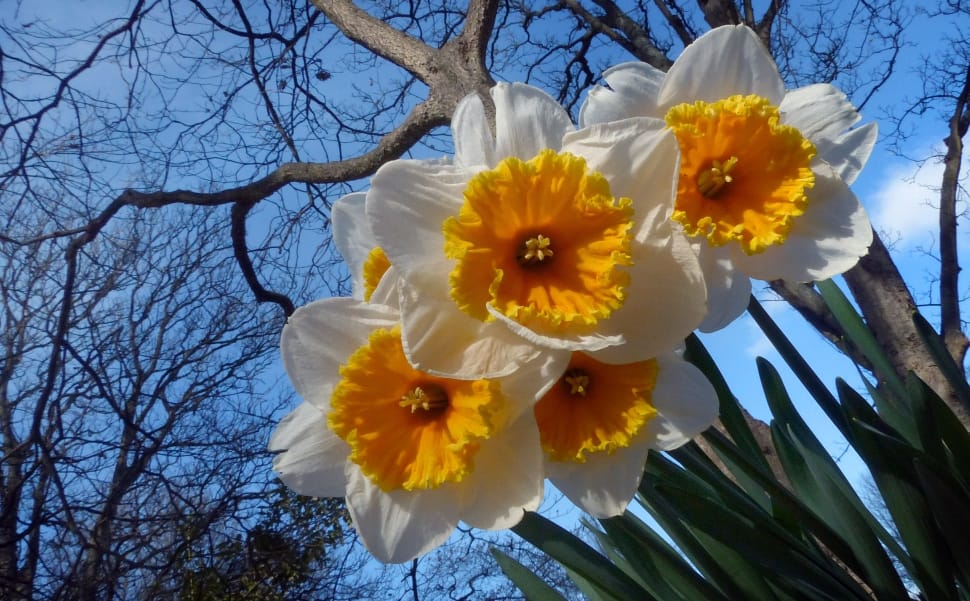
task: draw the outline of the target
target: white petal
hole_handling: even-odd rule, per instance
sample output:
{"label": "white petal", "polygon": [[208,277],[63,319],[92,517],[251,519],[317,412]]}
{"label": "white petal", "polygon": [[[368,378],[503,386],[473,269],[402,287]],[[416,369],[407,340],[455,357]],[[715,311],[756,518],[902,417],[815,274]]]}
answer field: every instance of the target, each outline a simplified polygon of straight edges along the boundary
{"label": "white petal", "polygon": [[780,105],[783,123],[798,128],[802,134],[816,145],[819,158],[830,164],[847,184],[851,184],[867,161],[876,141],[878,129],[874,122],[854,130],[849,129],[861,119],[856,109],[841,91],[829,84],[816,84],[789,91]]}
{"label": "white petal", "polygon": [[624,305],[601,324],[605,334],[622,334],[628,342],[624,345],[611,347],[590,354],[600,361],[615,364],[645,360],[672,349],[681,344],[686,336],[699,324],[706,314],[706,289],[697,258],[684,236],[667,224],[665,230],[660,230],[650,244],[633,245],[633,265],[629,268],[631,276]]}
{"label": "white petal", "polygon": [[495,378],[507,375],[518,369],[521,364],[537,356],[540,349],[512,332],[502,323],[495,321],[487,322],[471,317],[460,310],[441,288],[447,285],[447,280],[430,282],[422,288],[401,282],[400,302],[402,321],[402,338],[405,353],[414,367],[430,374],[461,379]]}
{"label": "white petal", "polygon": [[345,465],[350,452],[347,444],[328,429],[324,412],[304,401],[292,412],[283,418],[272,435],[268,447],[270,451],[284,451],[274,458],[273,468],[284,483],[299,494],[320,497],[344,497],[346,490]]}
{"label": "white petal", "polygon": [[[442,224],[448,217],[458,215],[469,173],[459,168],[442,162],[410,160],[398,160],[385,164],[373,177],[371,190],[367,193],[366,212],[377,243],[382,247],[391,262],[406,280],[428,277],[429,265],[439,266],[446,265]],[[435,277],[440,276],[437,271],[431,270]]]}
{"label": "white petal", "polygon": [[685,102],[703,101],[712,102],[737,94],[755,94],[767,98],[772,104],[779,105],[786,91],[774,61],[754,31],[743,25],[717,27],[703,35],[687,47],[675,61],[663,82],[658,99],[658,104],[664,112],[674,105]]}
{"label": "white petal", "polygon": [[364,545],[378,560],[387,563],[400,563],[408,561],[441,545],[452,533],[458,522],[458,500],[453,489],[449,487],[412,492],[401,490],[384,492],[363,475],[357,466],[350,464],[347,471],[347,505],[350,515]]}
{"label": "white petal", "polygon": [[502,83],[492,88],[492,95],[496,111],[496,126],[495,159],[499,160],[512,156],[528,161],[544,149],[560,150],[563,136],[574,128],[569,115],[553,98],[540,89],[521,83],[506,84]]}
{"label": "white petal", "polygon": [[352,290],[354,298],[363,299],[363,266],[371,250],[375,247],[376,243],[365,214],[365,203],[366,193],[356,192],[345,196],[334,202],[331,210],[332,228],[334,243],[347,265],[352,279]]}
{"label": "white petal", "polygon": [[479,169],[493,166],[499,161],[495,157],[495,141],[482,100],[477,93],[467,95],[458,105],[453,115],[451,124],[455,154],[455,163],[463,167]]}
{"label": "white petal", "polygon": [[398,322],[398,314],[393,309],[348,298],[326,298],[298,308],[289,318],[281,336],[281,353],[284,367],[296,391],[302,399],[325,411],[329,409],[329,403],[333,388],[339,380],[339,368],[355,350],[366,342],[371,331],[378,327],[392,327]]}
{"label": "white petal", "polygon": [[596,125],[567,135],[563,142],[563,150],[584,157],[590,170],[600,172],[609,182],[611,194],[615,197],[633,198],[637,228],[632,234],[640,240],[644,231],[652,232],[658,223],[668,221],[673,210],[679,166],[679,148],[675,137],[661,119],[637,118]]}
{"label": "white petal", "polygon": [[662,450],[671,450],[681,446],[713,424],[719,413],[718,402],[714,388],[699,369],[684,360],[674,353],[666,353],[657,357],[658,365],[658,378],[653,394],[653,404],[659,414],[647,424],[646,437],[654,448]]}
{"label": "white petal", "polygon": [[609,87],[596,86],[590,90],[580,112],[580,125],[585,126],[597,123],[603,123],[633,117],[645,116],[662,118],[663,114],[657,109],[657,99],[664,76],[663,72],[643,62],[630,62],[617,65],[605,71],[602,75]]}
{"label": "white petal", "polygon": [[872,230],[865,210],[851,191],[826,164],[812,165],[817,178],[814,188],[809,191],[806,212],[795,220],[792,230],[784,243],[770,247],[762,253],[748,256],[736,248],[732,248],[732,259],[736,267],[752,277],[765,280],[784,279],[793,282],[804,282],[824,280],[844,272],[854,266],[860,257],[867,253],[872,240]]}
{"label": "white petal", "polygon": [[377,286],[372,293],[369,303],[385,305],[399,310],[399,291],[400,275],[394,267],[390,266],[381,279]]}
{"label": "white petal", "polygon": [[570,333],[547,332],[545,323],[537,319],[524,323],[513,320],[502,313],[490,303],[487,307],[489,314],[495,318],[496,322],[502,324],[517,336],[537,347],[541,347],[545,350],[560,351],[576,351],[593,352],[612,346],[621,345],[627,342],[622,334],[604,335],[597,332],[592,333],[568,332]]}
{"label": "white petal", "polygon": [[703,332],[712,332],[721,329],[731,323],[745,311],[750,299],[751,289],[751,282],[749,277],[734,266],[729,250],[725,247],[712,247],[704,241],[698,242],[692,241],[692,247],[697,252],[707,289],[707,301],[708,313],[697,329]]}
{"label": "white petal", "polygon": [[551,482],[575,504],[596,518],[607,518],[622,514],[633,497],[642,478],[644,467],[649,450],[649,441],[644,437],[638,437],[630,447],[622,448],[611,454],[606,452],[589,453],[586,463],[546,461],[547,475]]}
{"label": "white petal", "polygon": [[830,164],[838,175],[847,185],[851,185],[856,179],[868,160],[878,138],[878,127],[876,123],[870,123],[845,133],[837,138],[833,143],[818,144],[819,155]]}
{"label": "white petal", "polygon": [[521,412],[527,411],[531,414],[534,403],[543,397],[553,385],[557,382],[568,366],[572,353],[568,351],[550,351],[544,350],[536,357],[524,363],[520,367],[510,374],[501,378],[501,386],[504,394],[513,403],[513,410],[509,416],[510,421],[516,419]]}
{"label": "white petal", "polygon": [[530,411],[520,415],[515,421],[492,438],[484,442],[474,458],[474,470],[464,491],[464,503],[460,515],[461,520],[476,528],[492,530],[510,528],[520,521],[524,512],[537,510],[543,498],[544,484],[541,449],[537,429],[533,415]]}

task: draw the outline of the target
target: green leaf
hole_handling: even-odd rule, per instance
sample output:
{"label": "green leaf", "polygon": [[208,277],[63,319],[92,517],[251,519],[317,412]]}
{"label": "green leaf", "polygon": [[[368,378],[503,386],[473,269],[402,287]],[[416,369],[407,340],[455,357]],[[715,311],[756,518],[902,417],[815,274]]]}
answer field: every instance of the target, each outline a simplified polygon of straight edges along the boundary
{"label": "green leaf", "polygon": [[914,404],[914,413],[922,449],[936,459],[940,464],[949,466],[948,472],[962,484],[962,488],[970,494],[970,453],[970,434],[946,403],[930,388],[914,374],[910,372],[907,379],[907,386]]}
{"label": "green leaf", "polygon": [[907,397],[904,385],[883,350],[881,345],[877,342],[871,330],[836,284],[829,279],[816,284],[823,298],[848,339],[870,362],[880,382],[890,389],[894,400],[898,403],[904,403]]}
{"label": "green leaf", "polygon": [[714,500],[694,495],[671,484],[661,483],[656,486],[659,493],[669,500],[670,504],[678,508],[684,522],[723,544],[730,546],[755,566],[764,571],[764,577],[778,584],[797,583],[802,592],[814,591],[819,599],[867,599],[865,592],[844,573],[825,562],[809,549],[806,545],[778,528],[767,527],[766,521],[750,514],[737,512]]}
{"label": "green leaf", "polygon": [[604,537],[621,552],[633,569],[637,570],[640,580],[657,598],[669,601],[680,599],[687,601],[703,600],[730,601],[704,579],[685,561],[683,557],[655,532],[630,512],[623,515],[599,521],[605,530]]}
{"label": "green leaf", "polygon": [[520,590],[528,601],[564,601],[564,597],[542,580],[526,567],[497,548],[491,547],[490,551],[504,573]]}
{"label": "green leaf", "polygon": [[633,579],[580,539],[551,521],[533,512],[526,512],[524,517],[512,530],[518,535],[546,553],[565,567],[573,571],[599,590],[617,599],[640,599],[647,601],[655,599]]}
{"label": "green leaf", "polygon": [[755,298],[751,297],[748,308],[749,313],[784,360],[836,427],[846,436],[848,429],[844,416],[835,397],[824,384],[812,368],[798,352],[789,340],[764,310]]}
{"label": "green leaf", "polygon": [[921,484],[926,493],[926,498],[941,532],[949,547],[949,553],[960,576],[963,588],[970,588],[970,534],[970,514],[966,511],[970,505],[970,500],[964,491],[956,489],[950,479],[931,466],[916,458],[914,468]]}
{"label": "green leaf", "polygon": [[719,400],[719,417],[728,434],[742,452],[753,462],[760,463],[765,469],[769,467],[758,442],[751,431],[747,421],[744,416],[737,399],[730,390],[725,379],[710,354],[695,334],[691,334],[686,340],[685,359],[693,364],[701,370],[715,389]]}
{"label": "green leaf", "polygon": [[956,393],[960,401],[966,409],[970,412],[970,385],[963,370],[954,360],[946,348],[940,336],[923,316],[918,312],[914,312],[913,317],[914,325],[929,351],[934,357],[936,364]]}
{"label": "green leaf", "polygon": [[694,529],[684,521],[678,509],[669,503],[651,487],[641,484],[642,496],[637,499],[658,522],[688,559],[704,576],[710,582],[729,599],[772,599],[772,593],[764,579],[763,574],[731,548]]}
{"label": "green leaf", "polygon": [[848,416],[851,432],[850,440],[869,468],[891,514],[912,561],[911,575],[928,599],[958,599],[954,583],[952,559],[948,555],[942,535],[939,531],[914,469],[913,462],[920,453],[879,417],[862,397],[844,382],[838,381],[839,391]]}

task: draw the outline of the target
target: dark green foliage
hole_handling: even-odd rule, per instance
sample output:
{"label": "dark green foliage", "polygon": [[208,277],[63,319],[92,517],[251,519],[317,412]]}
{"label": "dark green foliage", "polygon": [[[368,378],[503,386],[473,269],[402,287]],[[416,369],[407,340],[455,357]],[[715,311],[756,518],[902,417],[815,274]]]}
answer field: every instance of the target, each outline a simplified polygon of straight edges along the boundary
{"label": "dark green foliage", "polygon": [[327,558],[327,553],[341,543],[351,527],[342,499],[319,499],[295,495],[279,482],[269,494],[268,504],[256,523],[245,531],[214,544],[194,538],[191,531],[186,532],[187,546],[182,567],[178,598],[182,601],[226,601],[231,600],[270,601],[307,598],[319,584],[320,575]]}

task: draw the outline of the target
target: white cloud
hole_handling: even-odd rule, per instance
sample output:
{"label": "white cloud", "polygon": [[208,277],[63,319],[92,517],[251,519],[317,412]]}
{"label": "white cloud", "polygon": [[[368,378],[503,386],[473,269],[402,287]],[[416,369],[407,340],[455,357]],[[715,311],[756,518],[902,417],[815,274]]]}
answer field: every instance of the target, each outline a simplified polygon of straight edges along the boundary
{"label": "white cloud", "polygon": [[[886,234],[887,240],[899,248],[929,247],[935,245],[938,226],[939,189],[943,172],[943,166],[939,158],[932,158],[920,164],[898,160],[888,165],[880,176],[881,183],[866,199],[874,229]],[[939,147],[926,150],[924,156],[941,156],[943,150]],[[964,157],[964,168],[968,163],[968,157]],[[958,211],[964,210],[965,206],[959,206]]]}

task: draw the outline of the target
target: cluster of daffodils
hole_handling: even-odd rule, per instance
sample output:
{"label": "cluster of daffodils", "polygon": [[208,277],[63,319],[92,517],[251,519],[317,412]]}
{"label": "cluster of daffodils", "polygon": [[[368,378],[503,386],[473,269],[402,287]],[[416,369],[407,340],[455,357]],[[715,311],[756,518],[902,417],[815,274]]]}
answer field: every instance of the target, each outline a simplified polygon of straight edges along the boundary
{"label": "cluster of daffodils", "polygon": [[872,234],[865,212],[848,187],[868,158],[876,134],[874,126],[851,128],[860,117],[844,95],[826,84],[786,91],[774,64],[754,32],[742,26],[715,29],[687,48],[666,75],[640,62],[620,65],[605,73],[606,86],[591,91],[576,128],[564,109],[542,91],[522,84],[501,84],[491,89],[494,123],[479,96],[466,97],[453,116],[454,159],[392,161],[376,173],[367,192],[348,195],[333,205],[333,236],[353,275],[353,297],[323,299],[296,310],[282,332],[283,365],[303,403],[283,420],[270,441],[279,477],[301,495],[343,496],[362,542],[381,561],[405,562],[445,542],[459,521],[480,529],[508,529],[541,503],[546,478],[578,506],[598,518],[622,514],[637,489],[649,449],[670,450],[685,443],[717,419],[717,399],[708,381],[676,352],[688,333],[721,328],[742,313],[751,290],[750,277],[804,282],[827,278],[850,268],[868,248]]}

